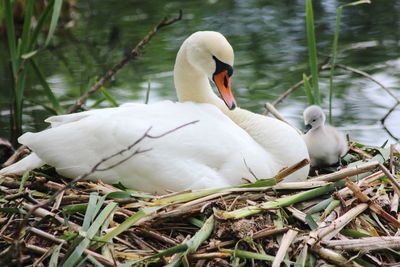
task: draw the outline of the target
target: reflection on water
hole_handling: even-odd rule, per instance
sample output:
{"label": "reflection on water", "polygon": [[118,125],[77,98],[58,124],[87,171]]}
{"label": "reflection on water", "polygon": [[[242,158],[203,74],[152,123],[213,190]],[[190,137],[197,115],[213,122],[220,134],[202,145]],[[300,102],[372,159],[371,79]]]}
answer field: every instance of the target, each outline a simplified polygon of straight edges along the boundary
{"label": "reflection on water", "polygon": [[[238,102],[243,107],[260,113],[264,103],[275,99],[283,92],[301,79],[303,73],[307,71],[307,51],[305,33],[304,1],[266,1],[223,1],[211,0],[200,3],[196,1],[102,1],[79,1],[76,11],[77,18],[72,29],[60,29],[54,41],[54,47],[37,58],[53,90],[66,107],[91,84],[93,78],[101,75],[111,66],[118,61],[165,15],[176,15],[179,8],[184,10],[184,20],[161,30],[146,48],[140,58],[123,69],[109,85],[110,92],[121,103],[131,101],[143,101],[149,82],[151,87],[150,102],[166,99],[176,99],[173,85],[172,72],[175,56],[181,42],[191,33],[198,30],[216,30],[224,34],[235,48],[235,72],[233,83]],[[395,0],[376,1],[372,4],[346,8],[343,13],[337,62],[361,69],[386,86],[399,97],[400,65],[400,2]],[[396,102],[375,83],[368,79],[341,69],[336,69],[333,109],[334,117],[333,124],[342,128],[353,138],[364,143],[379,145],[388,139],[395,141],[380,125],[379,121]],[[334,31],[337,1],[314,1],[318,47],[321,61],[329,54]],[[38,104],[48,101],[39,93],[42,87],[34,80],[28,80],[26,99],[25,130],[37,131],[44,128],[43,119],[50,114]],[[10,86],[9,73],[5,52],[4,41],[0,45],[0,73],[6,73],[0,80],[1,95],[0,135],[8,135],[8,112],[7,93]],[[302,123],[301,113],[305,106],[305,96],[301,88],[277,107],[291,122],[300,127]],[[400,106],[384,122],[394,137],[400,138]],[[324,110],[328,109],[328,71],[321,73],[321,86]],[[94,99],[88,102],[89,106],[94,103]],[[109,105],[103,101],[102,106]]]}

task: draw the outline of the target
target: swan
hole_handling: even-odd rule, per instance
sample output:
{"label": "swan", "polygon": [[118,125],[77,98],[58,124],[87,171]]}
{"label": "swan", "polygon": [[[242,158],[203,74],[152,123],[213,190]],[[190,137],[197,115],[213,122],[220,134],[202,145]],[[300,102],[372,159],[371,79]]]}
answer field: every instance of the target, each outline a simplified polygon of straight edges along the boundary
{"label": "swan", "polygon": [[319,106],[313,105],[306,108],[303,114],[305,126],[305,129],[303,137],[308,149],[312,167],[324,167],[333,165],[340,162],[340,158],[344,156],[348,150],[348,146],[344,134],[333,127],[329,125],[325,125],[325,114]]}
{"label": "swan", "polygon": [[[135,147],[101,164],[101,168],[86,177],[93,180],[100,179],[107,183],[121,183],[132,189],[156,193],[163,193],[169,190],[176,191],[188,189],[200,189],[235,185],[243,182],[243,178],[252,181],[256,179],[273,177],[283,168],[290,166],[308,157],[307,147],[299,134],[292,128],[283,122],[238,108],[231,90],[231,80],[234,56],[232,47],[221,33],[208,31],[195,32],[185,40],[178,52],[174,68],[174,81],[179,102],[163,101],[149,105],[133,103],[125,104],[119,107],[94,110],[73,114],[50,117],[46,120],[52,127],[37,133],[26,133],[17,140],[34,151],[29,156],[18,162],[1,170],[0,174],[20,174],[28,170],[47,164],[55,167],[58,173],[71,178],[90,172],[94,165],[109,156],[125,149],[142,137],[146,130],[152,136],[167,134],[158,138],[144,138]],[[298,181],[307,179],[308,166],[286,177],[284,181]],[[215,83],[222,99],[215,94],[210,84],[210,79]],[[143,152],[132,156],[134,150]]]}

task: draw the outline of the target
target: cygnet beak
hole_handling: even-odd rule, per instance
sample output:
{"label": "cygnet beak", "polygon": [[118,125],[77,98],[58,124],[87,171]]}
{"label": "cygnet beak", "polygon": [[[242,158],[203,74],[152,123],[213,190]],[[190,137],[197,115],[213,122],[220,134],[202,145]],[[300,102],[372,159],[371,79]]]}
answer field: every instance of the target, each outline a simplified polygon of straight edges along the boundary
{"label": "cygnet beak", "polygon": [[305,135],[312,127],[312,125],[311,124],[307,124],[304,129],[303,132]]}

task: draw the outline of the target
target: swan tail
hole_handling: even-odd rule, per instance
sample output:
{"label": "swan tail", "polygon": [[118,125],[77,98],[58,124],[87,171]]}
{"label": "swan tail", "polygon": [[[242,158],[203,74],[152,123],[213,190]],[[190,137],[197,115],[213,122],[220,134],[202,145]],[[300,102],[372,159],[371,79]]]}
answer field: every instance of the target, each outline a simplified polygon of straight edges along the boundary
{"label": "swan tail", "polygon": [[35,153],[31,153],[30,155],[15,163],[11,165],[0,170],[0,175],[4,175],[15,174],[20,175],[27,171],[40,167],[45,164]]}

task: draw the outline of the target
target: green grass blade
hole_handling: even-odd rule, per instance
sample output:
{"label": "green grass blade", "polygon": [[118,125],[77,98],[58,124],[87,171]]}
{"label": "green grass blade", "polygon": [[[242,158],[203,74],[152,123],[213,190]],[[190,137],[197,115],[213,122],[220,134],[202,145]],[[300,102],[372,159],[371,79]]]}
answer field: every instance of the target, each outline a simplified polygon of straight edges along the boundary
{"label": "green grass blade", "polygon": [[307,76],[308,75],[303,74],[303,78],[305,91],[307,98],[308,105],[313,105],[315,103],[312,92],[310,82],[309,84],[309,80]]}
{"label": "green grass blade", "polygon": [[19,193],[23,191],[25,184],[29,177],[29,173],[31,172],[27,171],[23,174],[23,175],[21,179],[21,180],[18,192],[19,192]]}
{"label": "green grass blade", "polygon": [[[214,226],[215,220],[213,215],[211,215],[204,223],[200,230],[196,232],[196,234],[190,239],[186,242],[186,243],[188,247],[186,251],[186,252],[181,255],[174,261],[167,265],[166,266],[170,267],[181,266],[182,262],[182,261],[187,255],[187,254],[195,252],[204,241],[208,239],[212,232],[214,228]],[[185,263],[184,266],[186,265]]]}
{"label": "green grass blade", "polygon": [[62,113],[62,110],[59,102],[49,86],[49,85],[41,72],[37,65],[33,59],[30,59],[29,61],[35,74],[43,88],[45,93],[47,96],[47,97],[51,103],[54,110],[56,110],[58,114]]}
{"label": "green grass blade", "polygon": [[62,266],[64,267],[73,266],[79,261],[84,251],[89,245],[91,241],[100,228],[104,222],[108,217],[114,211],[118,204],[114,203],[109,203],[101,212],[96,218],[87,231],[85,236],[81,242],[74,248],[74,250],[65,261]]}
{"label": "green grass blade", "polygon": [[28,52],[29,41],[31,32],[31,26],[33,11],[34,4],[34,0],[27,0],[27,5],[25,11],[24,21],[23,30],[21,38],[21,47],[19,52],[19,56]]}
{"label": "green grass blade", "polygon": [[58,260],[61,248],[62,248],[62,244],[61,244],[57,246],[52,253],[52,255],[50,259],[49,264],[48,266],[51,267],[57,267],[58,265]]}
{"label": "green grass blade", "polygon": [[215,220],[213,215],[211,215],[204,223],[200,230],[196,232],[196,234],[187,242],[188,248],[188,253],[192,253],[196,251],[203,242],[208,239],[208,238],[211,234],[214,228],[214,226]]}
{"label": "green grass blade", "polygon": [[329,205],[332,200],[333,202],[333,198],[329,198],[322,201],[315,205],[310,209],[308,211],[305,218],[307,223],[311,230],[318,228],[318,226],[312,217],[312,214],[324,210]]}
{"label": "green grass blade", "polygon": [[315,104],[320,105],[321,101],[319,88],[318,75],[318,63],[316,43],[315,33],[314,26],[314,21],[312,4],[312,0],[306,0],[306,14],[307,36],[307,40],[309,52],[309,62],[311,70],[312,78],[312,85],[313,93]]}
{"label": "green grass blade", "polygon": [[87,258],[88,261],[92,263],[95,267],[103,267],[105,266],[98,261],[92,256],[89,255]]}
{"label": "green grass blade", "polygon": [[54,5],[53,11],[50,24],[49,31],[45,42],[45,46],[47,46],[52,38],[56,29],[62,6],[62,0],[55,0]]}
{"label": "green grass blade", "polygon": [[128,261],[118,267],[123,267],[140,266],[142,266],[138,264],[143,262],[148,261],[161,257],[174,255],[174,254],[186,251],[188,247],[187,244],[179,244],[175,246],[161,251],[156,254],[153,255],[140,260]]}
{"label": "green grass blade", "polygon": [[266,261],[273,262],[274,258],[275,257],[270,255],[258,253],[246,251],[244,250],[236,249],[234,250],[221,250],[221,252],[227,252],[232,253],[232,256],[247,259],[252,259]]}
{"label": "green grass blade", "polygon": [[79,204],[72,204],[64,206],[62,210],[64,214],[68,215],[69,214],[73,214],[79,212],[83,213],[84,211],[85,213],[88,206],[88,204],[85,204],[81,203]]}
{"label": "green grass blade", "polygon": [[144,208],[140,210],[130,217],[128,218],[122,223],[117,227],[105,235],[101,237],[98,241],[103,242],[107,242],[109,241],[116,236],[128,229],[140,220],[155,212],[161,208],[162,208],[162,206],[158,206],[156,207],[152,207]]}
{"label": "green grass blade", "polygon": [[18,60],[17,48],[16,44],[15,29],[14,23],[13,10],[11,0],[3,0],[4,4],[5,20],[7,34],[7,38],[9,49],[11,63],[13,74],[14,79],[16,79],[19,65]]}
{"label": "green grass blade", "polygon": [[96,203],[98,199],[98,194],[96,193],[91,193],[89,197],[89,202],[88,202],[85,214],[84,219],[82,226],[82,231],[86,231],[88,230],[90,225],[94,219],[97,213],[96,212]]}
{"label": "green grass blade", "polygon": [[53,8],[55,0],[50,0],[48,3],[48,4],[44,10],[39,18],[36,26],[33,33],[27,50],[30,51],[32,50],[34,45],[36,42],[41,31],[43,30],[44,24],[48,17],[50,13]]}
{"label": "green grass blade", "polygon": [[100,89],[102,93],[106,99],[110,104],[112,104],[113,107],[117,107],[119,106],[117,102],[107,90],[103,87],[100,88]]}

